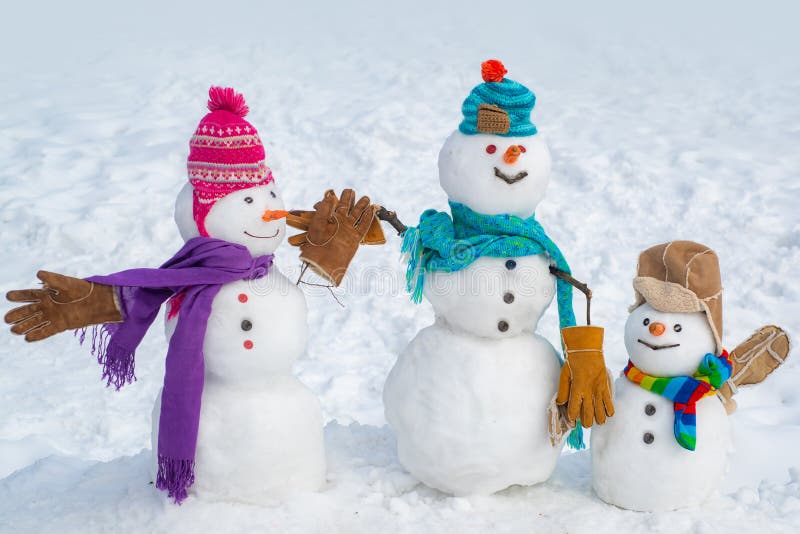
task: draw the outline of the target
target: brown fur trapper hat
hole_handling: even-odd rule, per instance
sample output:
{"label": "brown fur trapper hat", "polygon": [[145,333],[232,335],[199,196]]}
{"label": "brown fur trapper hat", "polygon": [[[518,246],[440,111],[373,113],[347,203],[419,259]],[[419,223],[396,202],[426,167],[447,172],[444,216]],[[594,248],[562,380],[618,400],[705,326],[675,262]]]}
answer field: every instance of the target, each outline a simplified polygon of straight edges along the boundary
{"label": "brown fur trapper hat", "polygon": [[640,254],[638,263],[636,276],[633,281],[636,300],[630,311],[646,302],[661,312],[704,312],[715,338],[717,356],[723,351],[721,340],[723,331],[722,308],[722,287],[718,258],[715,252],[706,246],[690,241],[673,241],[651,247]]}

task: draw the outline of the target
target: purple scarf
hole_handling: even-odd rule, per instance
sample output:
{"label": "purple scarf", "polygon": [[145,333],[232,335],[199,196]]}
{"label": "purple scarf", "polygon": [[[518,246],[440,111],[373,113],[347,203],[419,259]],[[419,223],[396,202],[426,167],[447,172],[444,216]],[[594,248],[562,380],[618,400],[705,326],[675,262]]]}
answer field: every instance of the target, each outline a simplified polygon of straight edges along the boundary
{"label": "purple scarf", "polygon": [[265,276],[272,264],[273,255],[266,255],[253,259],[245,246],[213,238],[199,237],[190,240],[169,260],[157,269],[132,269],[105,276],[93,276],[86,280],[118,287],[124,319],[122,323],[102,325],[98,347],[93,340],[92,353],[97,349],[98,362],[104,365],[103,377],[118,388],[134,379],[134,352],[158,314],[162,303],[177,293],[184,294],[176,328],[170,341],[166,360],[159,429],[157,488],[164,490],[179,504],[187,495],[187,489],[194,483],[194,465],[204,373],[203,342],[213,300],[223,284],[241,280],[255,279]]}

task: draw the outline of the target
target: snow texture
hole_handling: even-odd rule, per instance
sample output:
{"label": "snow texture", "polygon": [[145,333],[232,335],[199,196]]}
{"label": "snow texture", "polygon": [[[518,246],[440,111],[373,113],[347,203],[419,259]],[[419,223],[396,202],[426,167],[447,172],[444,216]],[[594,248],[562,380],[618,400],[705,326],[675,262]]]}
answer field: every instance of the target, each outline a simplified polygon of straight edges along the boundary
{"label": "snow texture", "polygon": [[[730,349],[762,324],[775,323],[797,336],[800,331],[800,184],[800,79],[798,9],[793,2],[671,2],[661,6],[632,2],[556,6],[529,2],[435,4],[431,2],[363,3],[348,0],[311,6],[287,3],[134,2],[15,3],[3,6],[4,31],[0,35],[0,291],[32,286],[37,268],[83,276],[163,263],[183,242],[172,219],[173,201],[185,182],[189,138],[203,114],[209,85],[232,85],[245,94],[287,208],[310,208],[328,187],[353,187],[395,210],[409,224],[426,208],[446,209],[446,198],[437,183],[437,153],[460,119],[460,104],[480,78],[480,61],[494,56],[504,61],[511,77],[529,86],[538,95],[533,119],[552,152],[551,184],[536,216],[566,255],[576,274],[594,289],[593,322],[606,328],[606,363],[616,374],[626,363],[623,335],[638,251],[677,237],[702,242],[718,251],[725,290],[725,344]],[[177,508],[150,485],[150,412],[161,385],[166,342],[159,328],[149,333],[137,353],[137,382],[118,392],[102,387],[99,368],[68,334],[32,346],[7,334],[0,344],[0,532],[180,531],[371,532],[796,532],[800,527],[800,366],[795,355],[763,385],[742,389],[730,421],[734,450],[724,482],[703,506],[679,512],[641,513],[622,510],[600,501],[591,490],[589,451],[563,453],[549,482],[485,497],[453,498],[421,485],[400,467],[381,401],[383,383],[399,352],[434,318],[430,304],[413,305],[403,290],[403,267],[397,261],[398,239],[390,234],[387,246],[362,249],[339,295],[347,307],[341,309],[324,288],[304,286],[311,328],[307,350],[293,371],[322,403],[328,468],[326,488],[261,506],[190,499]],[[298,272],[297,252],[284,243],[276,250],[278,267],[292,281]],[[556,312],[551,306],[538,330],[558,347]],[[583,317],[583,302],[576,298],[576,317]]]}

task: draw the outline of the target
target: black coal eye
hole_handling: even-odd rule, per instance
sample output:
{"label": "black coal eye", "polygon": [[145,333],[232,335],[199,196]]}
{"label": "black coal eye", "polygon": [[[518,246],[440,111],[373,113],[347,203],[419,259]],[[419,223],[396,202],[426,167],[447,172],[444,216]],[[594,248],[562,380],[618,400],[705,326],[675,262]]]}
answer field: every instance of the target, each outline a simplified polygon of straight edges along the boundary
{"label": "black coal eye", "polygon": [[253,198],[248,196],[249,197],[245,197],[244,200],[246,203],[251,204],[253,202]]}
{"label": "black coal eye", "polygon": [[270,191],[270,194],[272,198],[276,198],[276,195],[274,191]]}
{"label": "black coal eye", "polygon": [[683,327],[679,324],[675,324],[673,328],[675,332],[681,332],[682,328]]}
{"label": "black coal eye", "polygon": [[644,327],[645,326],[647,326],[651,323],[650,322],[649,318],[645,318],[643,322]]}

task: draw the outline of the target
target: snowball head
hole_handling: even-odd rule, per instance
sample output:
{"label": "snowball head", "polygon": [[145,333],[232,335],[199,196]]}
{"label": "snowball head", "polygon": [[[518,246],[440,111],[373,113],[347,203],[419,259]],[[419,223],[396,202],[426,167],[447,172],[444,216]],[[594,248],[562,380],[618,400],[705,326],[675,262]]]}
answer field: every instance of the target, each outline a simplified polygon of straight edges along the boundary
{"label": "snowball head", "polygon": [[646,302],[631,312],[625,325],[625,344],[631,362],[644,373],[655,376],[665,377],[694,374],[706,354],[715,352],[715,341],[704,312],[680,313],[659,312]]}
{"label": "snowball head", "polygon": [[[244,245],[254,257],[273,253],[286,236],[286,223],[285,218],[267,221],[262,218],[266,211],[284,210],[284,204],[274,182],[268,184],[239,190],[231,193],[216,202],[206,217],[205,225],[210,237]],[[187,183],[178,195],[175,210],[175,220],[184,241],[200,235],[192,214],[192,186]]]}
{"label": "snowball head", "polygon": [[[548,184],[551,167],[550,153],[545,142],[540,135],[521,137],[506,137],[489,134],[466,135],[456,129],[446,140],[439,154],[439,170],[440,184],[451,200],[466,205],[477,212],[490,215],[511,214],[526,218],[533,215],[537,206],[544,196]],[[517,158],[507,156],[508,151],[517,152],[514,147],[518,149]]]}
{"label": "snowball head", "polygon": [[193,216],[193,188],[190,182],[186,182],[178,194],[175,205],[174,214],[174,219],[182,238],[186,241],[200,236],[200,234]]}

